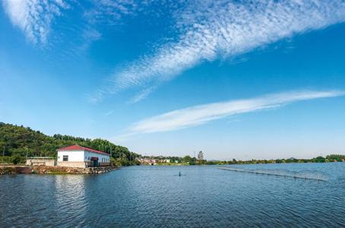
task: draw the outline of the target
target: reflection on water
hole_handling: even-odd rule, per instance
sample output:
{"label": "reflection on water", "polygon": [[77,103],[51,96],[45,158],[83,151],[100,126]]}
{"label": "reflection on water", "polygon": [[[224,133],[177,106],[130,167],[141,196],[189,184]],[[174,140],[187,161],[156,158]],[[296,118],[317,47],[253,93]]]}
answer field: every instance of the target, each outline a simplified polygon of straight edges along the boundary
{"label": "reflection on water", "polygon": [[[268,165],[244,165],[236,167],[255,170],[269,170],[274,173],[304,173],[310,175],[321,172],[331,179],[327,182],[321,182],[235,172],[229,172],[219,169],[215,166],[165,167],[130,167],[106,174],[100,175],[32,175],[0,176],[0,227],[120,227],[157,227],[161,226],[176,227],[240,227],[257,226],[272,227],[289,226],[312,227],[316,226],[333,227],[345,225],[345,193],[345,163],[333,164],[290,164]],[[185,175],[179,176],[179,171]]]}
{"label": "reflection on water", "polygon": [[[54,188],[55,186],[53,197],[54,195],[54,202],[56,209],[58,207],[57,220],[61,221],[60,224],[66,226],[76,220],[80,221],[81,225],[85,222],[86,216],[86,210],[88,206],[88,202],[85,196],[85,176],[73,175],[57,175],[54,179],[55,183]],[[77,211],[79,213],[74,213]]]}

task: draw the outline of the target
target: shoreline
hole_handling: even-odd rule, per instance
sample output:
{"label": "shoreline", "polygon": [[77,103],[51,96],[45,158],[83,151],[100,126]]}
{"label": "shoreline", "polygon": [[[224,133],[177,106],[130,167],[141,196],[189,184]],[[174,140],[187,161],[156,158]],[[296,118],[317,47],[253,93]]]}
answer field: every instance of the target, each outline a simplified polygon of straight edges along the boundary
{"label": "shoreline", "polygon": [[77,174],[101,174],[110,172],[118,169],[118,167],[111,166],[107,167],[97,167],[79,168],[69,167],[47,166],[24,166],[26,165],[20,166],[13,165],[9,166],[0,166],[0,175],[6,175],[27,174],[31,174],[46,175],[44,174],[52,175],[56,175]]}

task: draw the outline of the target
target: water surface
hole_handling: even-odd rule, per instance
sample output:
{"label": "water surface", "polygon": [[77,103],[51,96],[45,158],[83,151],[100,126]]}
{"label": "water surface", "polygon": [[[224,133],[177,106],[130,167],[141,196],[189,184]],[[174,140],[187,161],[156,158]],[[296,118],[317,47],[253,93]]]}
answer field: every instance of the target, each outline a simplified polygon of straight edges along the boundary
{"label": "water surface", "polygon": [[[279,227],[283,226],[294,227],[328,227],[345,226],[345,163],[329,163],[327,164],[302,164],[248,165],[236,166],[243,168],[317,172],[321,172],[329,177],[329,182],[322,182],[234,172],[221,170],[214,166],[151,166],[123,168],[117,171],[100,175],[32,175],[0,176],[0,227],[161,227],[245,227],[252,226]],[[186,176],[178,177],[179,171]]]}

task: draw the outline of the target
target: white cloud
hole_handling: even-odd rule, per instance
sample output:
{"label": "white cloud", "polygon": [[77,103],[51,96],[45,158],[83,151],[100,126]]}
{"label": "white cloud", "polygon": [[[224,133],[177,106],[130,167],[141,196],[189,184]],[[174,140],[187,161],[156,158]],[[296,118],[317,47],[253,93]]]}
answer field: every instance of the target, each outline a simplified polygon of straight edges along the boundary
{"label": "white cloud", "polygon": [[47,39],[51,29],[51,25],[54,18],[61,15],[61,10],[69,7],[64,0],[54,0],[50,1],[46,0],[5,0],[2,2],[4,8],[10,19],[13,24],[21,29],[25,34],[30,41],[34,44],[43,44],[43,45],[47,43]]}
{"label": "white cloud", "polygon": [[188,6],[175,12],[176,28],[181,34],[177,42],[173,43],[163,44],[151,54],[144,56],[128,65],[122,70],[115,73],[112,77],[112,84],[106,92],[97,96],[96,100],[101,101],[105,95],[131,88],[142,88],[155,87],[163,82],[171,80],[185,70],[193,67],[205,61],[213,61],[218,58],[227,58],[248,52],[254,49],[307,31],[320,29],[345,20],[345,2],[341,0],[326,1],[322,0],[284,0],[280,1],[272,0],[242,1],[228,1],[224,0],[214,1],[202,1],[194,1]]}
{"label": "white cloud", "polygon": [[[92,24],[118,25],[122,24],[124,19],[132,17],[144,12],[145,13],[149,11],[148,5],[149,7],[153,3],[159,3],[159,1],[153,0],[142,0],[138,1],[134,0],[90,0],[94,4],[90,9],[86,11],[84,15],[87,20]],[[155,14],[158,10],[156,7]]]}
{"label": "white cloud", "polygon": [[129,103],[135,103],[145,98],[151,93],[155,90],[155,87],[150,87],[146,89],[144,89],[130,100]]}
{"label": "white cloud", "polygon": [[296,92],[292,92],[273,94],[250,99],[238,100],[200,105],[177,110],[143,120],[130,126],[128,133],[124,136],[131,136],[129,135],[148,133],[172,131],[185,128],[201,125],[211,121],[239,114],[264,110],[280,107],[289,104],[293,102],[341,96],[345,95],[345,92],[341,91],[300,91]]}
{"label": "white cloud", "polygon": [[112,0],[93,0],[94,6],[91,10],[87,11],[85,14],[89,21],[93,23],[98,22],[103,22],[110,23],[118,21],[124,16],[134,14],[138,9],[138,5],[135,1],[129,0],[120,0],[116,1]]}

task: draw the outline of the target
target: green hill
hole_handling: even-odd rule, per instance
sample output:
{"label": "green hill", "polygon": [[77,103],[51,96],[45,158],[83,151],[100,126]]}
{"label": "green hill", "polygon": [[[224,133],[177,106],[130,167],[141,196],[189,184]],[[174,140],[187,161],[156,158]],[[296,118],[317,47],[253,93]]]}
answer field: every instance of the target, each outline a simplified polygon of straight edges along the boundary
{"label": "green hill", "polygon": [[23,163],[26,157],[39,156],[57,157],[57,149],[63,147],[75,144],[107,152],[111,154],[112,159],[111,159],[114,164],[119,166],[124,165],[132,165],[137,163],[136,159],[139,155],[128,150],[128,148],[114,144],[104,139],[90,139],[57,134],[53,136],[49,136],[44,134],[39,131],[35,131],[28,127],[19,126],[0,122],[0,162],[17,163]]}

